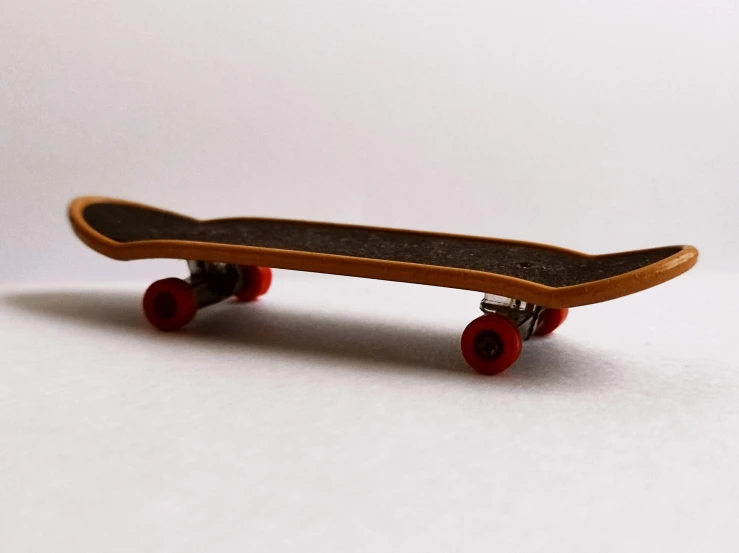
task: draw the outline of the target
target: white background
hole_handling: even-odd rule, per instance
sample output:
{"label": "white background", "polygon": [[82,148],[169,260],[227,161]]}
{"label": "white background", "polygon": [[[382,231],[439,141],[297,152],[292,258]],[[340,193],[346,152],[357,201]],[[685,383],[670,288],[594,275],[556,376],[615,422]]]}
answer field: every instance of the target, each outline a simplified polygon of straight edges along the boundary
{"label": "white background", "polygon": [[[734,1],[510,2],[441,2],[57,1],[0,1],[0,535],[0,552],[43,551],[630,551],[736,551],[739,508],[739,370],[735,350],[739,231],[739,7]],[[175,262],[114,263],[81,246],[66,225],[68,200],[87,193],[127,198],[203,217],[254,215],[339,221],[528,239],[595,253],[678,243],[692,243],[702,251],[698,268],[676,281],[632,297],[575,310],[556,336],[527,344],[517,366],[491,380],[468,372],[457,351],[460,331],[476,314],[477,293],[277,271],[271,294],[253,306],[221,305],[201,314],[188,331],[163,337],[143,323],[138,300],[147,282],[183,271]]]}
{"label": "white background", "polygon": [[76,195],[101,194],[157,204],[201,217],[256,215],[331,220],[545,241],[594,253],[675,243],[695,243],[701,250],[705,267],[737,267],[739,185],[739,7],[735,1],[512,2],[372,1],[287,2],[209,1],[130,2],[5,0],[0,6],[0,172],[1,280],[18,281],[149,278],[145,263],[119,267],[84,251],[68,232],[63,210]]}

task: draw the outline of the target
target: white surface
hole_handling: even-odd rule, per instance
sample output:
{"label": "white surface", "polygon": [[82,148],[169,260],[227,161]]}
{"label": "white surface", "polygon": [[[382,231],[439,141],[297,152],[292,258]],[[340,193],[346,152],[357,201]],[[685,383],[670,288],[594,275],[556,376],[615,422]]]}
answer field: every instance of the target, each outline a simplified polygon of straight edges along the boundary
{"label": "white surface", "polygon": [[735,0],[628,0],[609,2],[427,0],[423,2],[373,1],[179,1],[3,0],[0,9],[0,282],[78,280],[148,280],[153,273],[143,264],[116,266],[84,252],[67,231],[64,210],[71,197],[84,194],[119,196],[164,206],[200,217],[256,215],[342,221],[544,241],[593,253],[685,242],[701,247],[703,265],[739,269],[739,186],[739,10]]}
{"label": "white surface", "polygon": [[720,275],[697,271],[662,287],[614,302],[576,309],[556,336],[528,343],[517,366],[498,378],[470,375],[458,354],[458,338],[463,326],[477,314],[475,293],[334,277],[299,278],[279,271],[271,294],[255,305],[222,305],[208,310],[183,334],[162,335],[147,328],[138,309],[143,285],[21,289],[6,288],[0,303],[0,445],[0,551],[109,552],[296,551],[450,551],[717,552],[737,550],[739,505],[739,370],[736,359],[737,274]]}

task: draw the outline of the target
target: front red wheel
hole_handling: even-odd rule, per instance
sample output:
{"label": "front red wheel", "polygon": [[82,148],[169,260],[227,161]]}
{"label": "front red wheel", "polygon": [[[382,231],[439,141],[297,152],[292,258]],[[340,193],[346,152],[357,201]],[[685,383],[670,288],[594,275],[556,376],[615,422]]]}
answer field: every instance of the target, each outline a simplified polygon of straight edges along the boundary
{"label": "front red wheel", "polygon": [[461,344],[462,355],[467,363],[480,374],[493,375],[504,371],[512,365],[518,358],[522,349],[522,337],[516,325],[510,319],[498,314],[486,314],[472,321],[466,328],[462,335]]}
{"label": "front red wheel", "polygon": [[544,336],[552,333],[566,320],[569,311],[567,308],[561,309],[553,309],[545,308],[540,313],[534,333],[537,336]]}
{"label": "front red wheel", "polygon": [[197,311],[197,301],[195,293],[189,284],[181,279],[169,278],[153,283],[147,290],[143,299],[143,311],[148,321],[156,328],[163,331],[172,331],[180,329],[192,321]]}
{"label": "front red wheel", "polygon": [[243,266],[241,268],[243,272],[243,284],[240,290],[235,293],[235,297],[242,302],[250,302],[267,293],[272,283],[272,272],[269,267]]}

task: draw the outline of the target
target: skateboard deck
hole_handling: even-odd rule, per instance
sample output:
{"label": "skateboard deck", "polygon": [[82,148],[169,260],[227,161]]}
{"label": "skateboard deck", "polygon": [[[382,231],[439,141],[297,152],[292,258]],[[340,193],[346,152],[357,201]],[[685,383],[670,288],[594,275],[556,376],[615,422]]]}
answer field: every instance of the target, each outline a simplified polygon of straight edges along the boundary
{"label": "skateboard deck", "polygon": [[552,308],[574,307],[613,299],[635,293],[665,282],[689,270],[697,261],[697,250],[691,246],[672,246],[601,255],[591,255],[553,246],[510,240],[338,224],[262,218],[237,218],[203,221],[151,207],[115,199],[84,197],[73,201],[68,212],[73,228],[81,240],[99,253],[118,260],[161,258],[187,259],[308,271],[457,288],[497,294]]}
{"label": "skateboard deck", "polygon": [[469,365],[482,374],[498,374],[513,364],[521,352],[522,342],[534,336],[548,335],[565,320],[569,308],[618,298],[656,286],[689,270],[697,261],[698,252],[694,247],[680,245],[600,255],[590,255],[549,245],[501,239],[351,225],[266,218],[235,218],[200,221],[183,215],[127,201],[95,197],[81,197],[71,203],[68,214],[75,233],[91,249],[116,260],[167,258],[188,260],[191,275],[187,280],[171,278],[152,283],[143,298],[144,313],[151,324],[162,331],[176,330],[190,323],[198,310],[231,297],[251,302],[267,292],[271,282],[271,267],[397,281],[478,291],[485,294],[480,306],[484,314],[470,323],[461,336],[462,355]]}

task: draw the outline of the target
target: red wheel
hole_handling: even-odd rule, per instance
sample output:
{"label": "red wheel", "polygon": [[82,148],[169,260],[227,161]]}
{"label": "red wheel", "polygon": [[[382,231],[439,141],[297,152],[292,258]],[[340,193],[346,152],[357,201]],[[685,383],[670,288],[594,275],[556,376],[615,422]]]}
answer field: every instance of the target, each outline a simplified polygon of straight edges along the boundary
{"label": "red wheel", "polygon": [[189,284],[181,279],[169,278],[153,283],[147,290],[143,299],[143,307],[144,313],[149,322],[156,328],[163,331],[172,331],[180,329],[192,321],[197,311],[197,300],[194,292]]}
{"label": "red wheel", "polygon": [[545,308],[541,312],[533,335],[540,336],[544,336],[553,332],[564,322],[568,315],[569,310],[567,308],[561,309],[552,309]]}
{"label": "red wheel", "polygon": [[270,287],[272,282],[272,272],[270,268],[266,267],[248,266],[242,266],[244,282],[241,289],[234,295],[240,302],[250,302],[255,300],[260,296],[266,294]]}
{"label": "red wheel", "polygon": [[502,372],[511,366],[519,357],[522,347],[522,337],[515,323],[504,316],[496,314],[487,314],[476,319],[468,325],[462,335],[461,348],[463,356],[467,363],[479,373],[486,375],[493,375]]}

